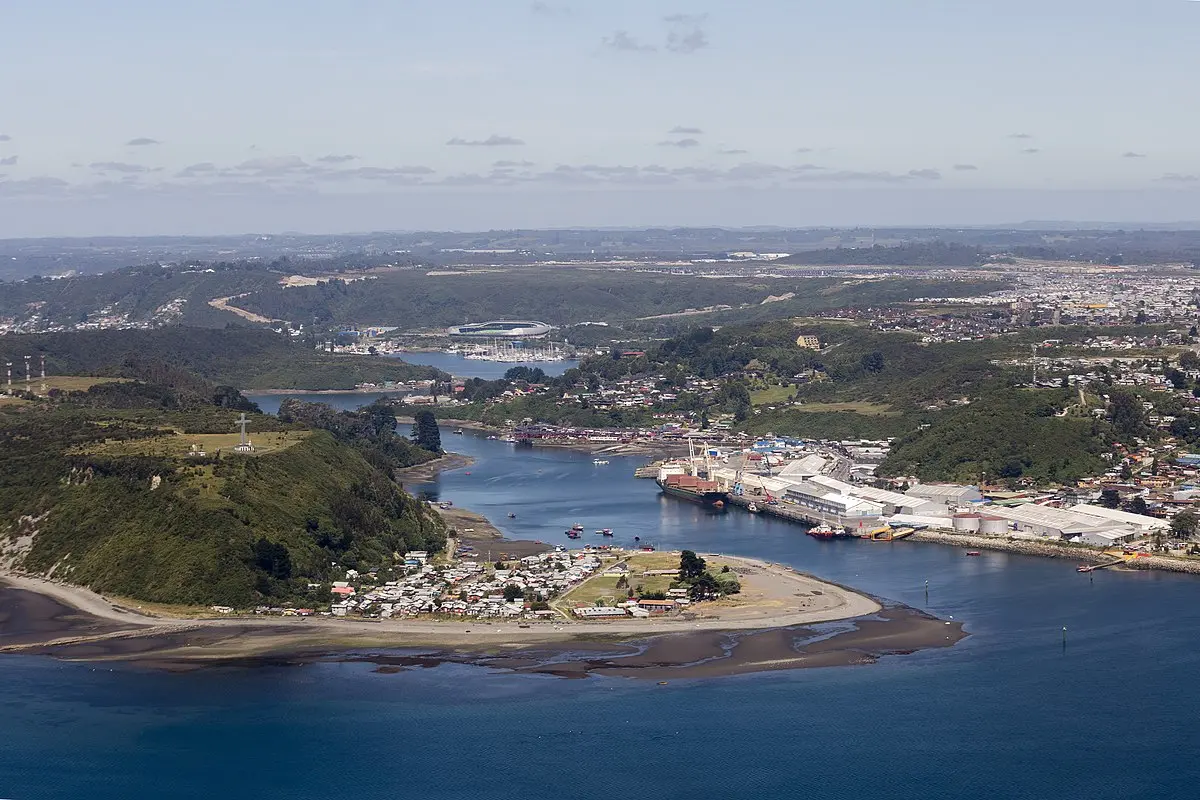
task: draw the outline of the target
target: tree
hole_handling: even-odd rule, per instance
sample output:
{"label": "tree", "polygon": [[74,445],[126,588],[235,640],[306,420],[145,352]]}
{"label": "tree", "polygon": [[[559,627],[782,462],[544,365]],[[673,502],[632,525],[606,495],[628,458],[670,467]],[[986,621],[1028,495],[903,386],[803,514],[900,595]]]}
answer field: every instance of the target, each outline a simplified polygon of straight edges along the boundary
{"label": "tree", "polygon": [[679,572],[678,577],[681,582],[690,583],[694,581],[704,574],[707,566],[705,560],[690,550],[685,550],[681,553]]}
{"label": "tree", "polygon": [[432,452],[439,453],[443,452],[440,437],[440,432],[436,418],[432,412],[426,409],[422,409],[415,414],[415,420],[413,428],[413,437],[417,445]]}
{"label": "tree", "polygon": [[884,357],[881,351],[877,350],[865,355],[861,358],[861,365],[866,372],[873,373],[878,373],[882,371],[884,367]]}
{"label": "tree", "polygon": [[1200,524],[1200,515],[1190,509],[1186,509],[1179,512],[1171,519],[1170,528],[1173,534],[1177,537],[1183,539],[1190,539],[1195,535]]}
{"label": "tree", "polygon": [[689,598],[694,601],[703,601],[720,595],[720,588],[715,579],[711,574],[704,572],[699,575],[694,581],[689,588]]}
{"label": "tree", "polygon": [[[1194,350],[1186,350],[1181,353],[1179,360],[1179,365],[1181,369],[1190,371],[1200,369],[1200,356]],[[1195,330],[1194,325],[1192,330]]]}
{"label": "tree", "polygon": [[1147,323],[1148,319],[1145,310],[1139,310],[1135,317],[1135,324],[1139,325],[1143,325]]}
{"label": "tree", "polygon": [[1144,420],[1144,410],[1138,396],[1128,392],[1114,390],[1110,396],[1111,412],[1113,425],[1119,434],[1125,437],[1137,436],[1142,431]]}
{"label": "tree", "polygon": [[1098,503],[1100,506],[1111,509],[1115,509],[1119,507],[1120,503],[1120,496],[1118,490],[1110,488],[1102,489]]}
{"label": "tree", "polygon": [[1130,513],[1143,515],[1147,514],[1148,507],[1144,498],[1140,496],[1135,496],[1127,505],[1126,510]]}
{"label": "tree", "polygon": [[1189,379],[1181,370],[1172,368],[1167,371],[1166,378],[1176,390],[1181,390],[1186,389],[1189,385]]}
{"label": "tree", "polygon": [[522,589],[514,584],[507,584],[503,590],[503,594],[505,601],[510,603],[516,600],[524,597],[524,593]]}

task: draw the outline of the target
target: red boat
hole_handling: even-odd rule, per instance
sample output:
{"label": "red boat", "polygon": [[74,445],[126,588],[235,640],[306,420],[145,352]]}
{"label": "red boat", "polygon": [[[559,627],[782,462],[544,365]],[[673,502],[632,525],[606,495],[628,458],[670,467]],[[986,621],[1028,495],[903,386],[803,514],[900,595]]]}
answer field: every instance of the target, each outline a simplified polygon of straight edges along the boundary
{"label": "red boat", "polygon": [[819,539],[833,539],[837,537],[837,533],[834,528],[826,524],[824,524],[808,529],[807,534]]}
{"label": "red boat", "polygon": [[967,551],[966,554],[968,556],[980,556],[982,552],[978,551]]}

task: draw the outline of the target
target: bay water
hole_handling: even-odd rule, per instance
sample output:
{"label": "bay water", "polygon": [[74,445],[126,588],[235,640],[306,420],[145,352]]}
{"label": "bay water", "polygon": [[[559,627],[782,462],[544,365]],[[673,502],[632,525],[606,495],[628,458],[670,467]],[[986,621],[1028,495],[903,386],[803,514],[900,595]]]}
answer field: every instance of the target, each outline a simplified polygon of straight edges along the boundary
{"label": "bay water", "polygon": [[615,542],[732,553],[775,561],[964,623],[970,636],[952,648],[887,657],[875,665],[656,682],[604,677],[570,680],[454,664],[385,675],[360,662],[166,673],[131,666],[59,662],[39,657],[0,657],[0,798],[471,798],[734,798],[1174,798],[1195,797],[1200,771],[1193,756],[1200,727],[1200,579],[1162,573],[1076,573],[1072,562],[993,553],[967,559],[961,549],[909,542],[816,541],[787,523],[731,510],[721,514],[660,495],[652,482],[631,477],[642,457],[607,457],[609,464],[595,464],[591,455],[564,450],[520,449],[500,441],[442,430],[446,448],[472,456],[476,463],[408,489],[484,513],[509,535],[558,543],[571,524],[616,530]]}

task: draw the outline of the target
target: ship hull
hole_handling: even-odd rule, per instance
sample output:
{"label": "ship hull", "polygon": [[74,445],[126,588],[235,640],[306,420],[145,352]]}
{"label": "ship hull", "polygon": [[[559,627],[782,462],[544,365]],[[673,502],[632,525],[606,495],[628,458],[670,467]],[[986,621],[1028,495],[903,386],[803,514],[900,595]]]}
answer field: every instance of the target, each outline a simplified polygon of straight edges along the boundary
{"label": "ship hull", "polygon": [[715,506],[719,503],[723,505],[726,498],[724,493],[715,491],[705,492],[695,492],[677,487],[668,486],[659,482],[660,490],[665,494],[676,498],[706,506]]}

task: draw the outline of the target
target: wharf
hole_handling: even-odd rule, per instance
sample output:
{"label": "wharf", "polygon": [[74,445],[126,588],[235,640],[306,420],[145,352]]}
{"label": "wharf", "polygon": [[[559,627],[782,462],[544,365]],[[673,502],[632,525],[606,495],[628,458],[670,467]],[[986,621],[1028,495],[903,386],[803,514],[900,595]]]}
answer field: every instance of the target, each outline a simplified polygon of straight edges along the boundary
{"label": "wharf", "polygon": [[657,461],[637,468],[634,473],[635,479],[656,479],[661,465],[666,462],[661,461]]}
{"label": "wharf", "polygon": [[878,523],[877,519],[845,518],[832,514],[827,514],[811,509],[805,509],[797,506],[780,503],[768,505],[765,497],[728,494],[726,500],[727,504],[745,509],[752,503],[756,505],[758,513],[773,516],[810,527],[827,524],[835,528],[843,528],[848,529],[861,528],[869,524],[873,529]]}

